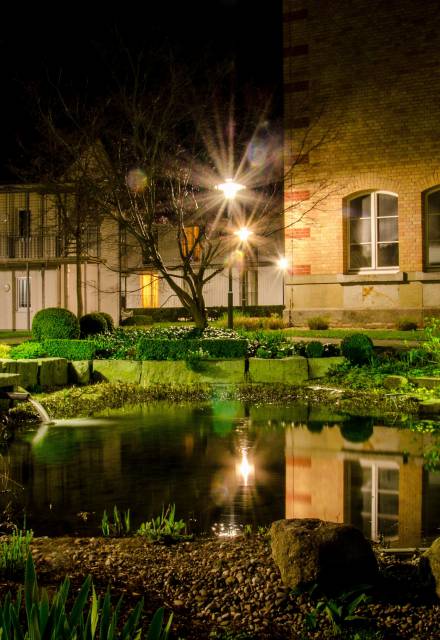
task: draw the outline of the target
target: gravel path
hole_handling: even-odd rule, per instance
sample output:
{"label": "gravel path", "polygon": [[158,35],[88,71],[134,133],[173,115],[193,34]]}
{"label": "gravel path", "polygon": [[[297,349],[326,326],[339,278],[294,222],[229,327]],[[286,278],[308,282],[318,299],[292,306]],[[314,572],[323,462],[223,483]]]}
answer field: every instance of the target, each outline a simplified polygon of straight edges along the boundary
{"label": "gravel path", "polygon": [[[37,538],[32,546],[40,583],[55,587],[66,573],[71,576],[74,587],[78,587],[83,577],[90,573],[98,590],[111,584],[113,594],[124,593],[127,603],[131,605],[141,597],[145,598],[147,616],[161,604],[174,613],[173,637],[191,640],[196,638],[281,639],[334,637],[330,624],[322,613],[318,619],[318,631],[309,631],[305,624],[306,615],[315,606],[306,595],[293,595],[281,583],[278,570],[271,558],[268,538],[263,535],[232,539],[203,539],[169,546],[149,544],[139,538],[113,539],[91,538]],[[373,595],[373,601],[358,611],[378,633],[358,637],[372,638],[440,639],[440,603],[419,581],[416,568],[417,557],[402,561],[384,554],[378,556],[382,571],[383,582]]]}

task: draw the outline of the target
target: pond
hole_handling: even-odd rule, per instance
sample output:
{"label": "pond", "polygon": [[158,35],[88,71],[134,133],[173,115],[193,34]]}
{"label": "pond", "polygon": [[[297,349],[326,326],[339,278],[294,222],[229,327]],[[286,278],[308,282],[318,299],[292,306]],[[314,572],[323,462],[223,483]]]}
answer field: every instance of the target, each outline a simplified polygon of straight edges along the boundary
{"label": "pond", "polygon": [[28,525],[38,535],[99,535],[103,510],[111,511],[116,504],[120,510],[131,509],[133,526],[160,513],[163,506],[175,503],[177,517],[188,521],[193,532],[232,536],[249,523],[254,530],[279,518],[312,517],[357,525],[369,538],[388,540],[391,546],[405,547],[426,544],[440,534],[440,474],[424,468],[424,454],[432,445],[432,436],[396,426],[388,426],[376,419],[334,414],[323,408],[311,408],[304,404],[251,406],[231,401],[214,400],[206,403],[170,404],[163,402],[111,411],[92,418],[56,421],[53,425],[30,428],[18,433],[3,455],[8,487],[12,486],[15,506],[24,508]]}

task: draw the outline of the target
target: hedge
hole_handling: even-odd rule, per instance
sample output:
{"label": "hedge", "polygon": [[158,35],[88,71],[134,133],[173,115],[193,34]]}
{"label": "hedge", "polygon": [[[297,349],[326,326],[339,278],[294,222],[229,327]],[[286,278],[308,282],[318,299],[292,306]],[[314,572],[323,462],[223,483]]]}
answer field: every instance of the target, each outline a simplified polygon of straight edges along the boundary
{"label": "hedge", "polygon": [[43,341],[43,347],[48,357],[58,357],[65,358],[69,360],[91,360],[94,358],[96,349],[95,344],[89,340],[58,340],[55,339]]}
{"label": "hedge", "polygon": [[248,344],[247,340],[243,339],[183,339],[179,340],[159,339],[144,338],[139,341],[137,348],[137,358],[140,360],[184,360],[188,359],[189,354],[201,351],[207,354],[207,357],[220,359],[229,358],[243,358],[247,355]]}
{"label": "hedge", "polygon": [[[185,308],[179,307],[172,307],[170,308],[162,307],[160,308],[132,308],[127,310],[133,312],[134,316],[139,315],[146,315],[151,317],[153,322],[176,322],[180,318],[192,319],[189,313]],[[242,307],[234,307],[234,311],[240,312],[253,317],[269,317],[273,314],[282,316],[284,305],[253,305],[251,306],[246,306],[244,311]],[[216,320],[228,312],[227,307],[221,306],[219,307],[211,307],[207,308],[208,317]]]}

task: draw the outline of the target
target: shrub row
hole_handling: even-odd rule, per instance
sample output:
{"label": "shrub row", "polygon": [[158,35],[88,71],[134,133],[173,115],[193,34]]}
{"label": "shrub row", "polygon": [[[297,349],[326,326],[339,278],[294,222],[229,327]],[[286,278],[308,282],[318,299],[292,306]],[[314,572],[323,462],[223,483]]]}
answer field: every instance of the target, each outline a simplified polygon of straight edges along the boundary
{"label": "shrub row", "polygon": [[246,339],[190,339],[176,340],[160,339],[142,338],[137,345],[137,358],[140,360],[186,360],[193,353],[200,350],[205,354],[211,358],[242,358],[247,355],[248,343]]}
{"label": "shrub row", "polygon": [[[181,318],[190,319],[190,314],[186,309],[179,307],[166,308],[165,306],[160,308],[133,308],[127,310],[133,312],[133,316],[144,315],[151,318],[153,322],[174,322]],[[247,306],[245,310],[245,314],[254,317],[269,317],[275,314],[281,317],[284,307],[281,305],[255,305],[251,306]],[[212,319],[218,319],[222,316],[227,313],[227,307],[222,306],[218,307],[208,307],[208,316]],[[242,312],[242,307],[236,307],[233,312]],[[132,324],[125,321],[123,324]]]}
{"label": "shrub row", "polygon": [[95,354],[96,348],[93,342],[88,340],[45,340],[43,343],[43,347],[49,357],[58,357],[65,358],[69,360],[92,360]]}
{"label": "shrub row", "polygon": [[16,346],[12,347],[8,355],[11,359],[35,359],[45,357],[54,357],[65,358],[69,360],[93,360],[96,350],[95,344],[91,341],[86,340],[48,339],[40,342],[36,341],[28,341]]}

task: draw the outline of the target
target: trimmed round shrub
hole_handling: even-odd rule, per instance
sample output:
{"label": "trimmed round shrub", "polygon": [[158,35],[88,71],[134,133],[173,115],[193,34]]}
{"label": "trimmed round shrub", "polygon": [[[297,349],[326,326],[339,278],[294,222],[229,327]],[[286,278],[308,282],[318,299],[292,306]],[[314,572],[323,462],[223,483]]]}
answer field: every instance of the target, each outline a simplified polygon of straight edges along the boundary
{"label": "trimmed round shrub", "polygon": [[317,341],[312,341],[308,343],[307,344],[305,349],[306,353],[307,358],[318,358],[323,357],[324,351],[324,346],[321,342]]}
{"label": "trimmed round shrub", "polygon": [[106,323],[107,327],[107,332],[112,333],[113,333],[115,328],[113,319],[111,315],[105,312],[99,311],[101,312],[97,312],[97,314],[103,317]]}
{"label": "trimmed round shrub", "polygon": [[102,334],[107,331],[107,322],[105,318],[101,314],[96,312],[97,313],[89,313],[82,316],[79,323],[80,325],[80,332],[81,338],[86,338],[84,337]]}
{"label": "trimmed round shrub", "polygon": [[345,337],[341,343],[341,354],[353,364],[358,365],[369,363],[372,358],[374,353],[372,340],[365,334],[359,333],[355,333]]}
{"label": "trimmed round shrub", "polygon": [[45,339],[77,339],[80,335],[80,329],[77,317],[69,310],[62,308],[48,308],[38,311],[34,316],[32,324],[32,337],[37,341],[41,341]]}

